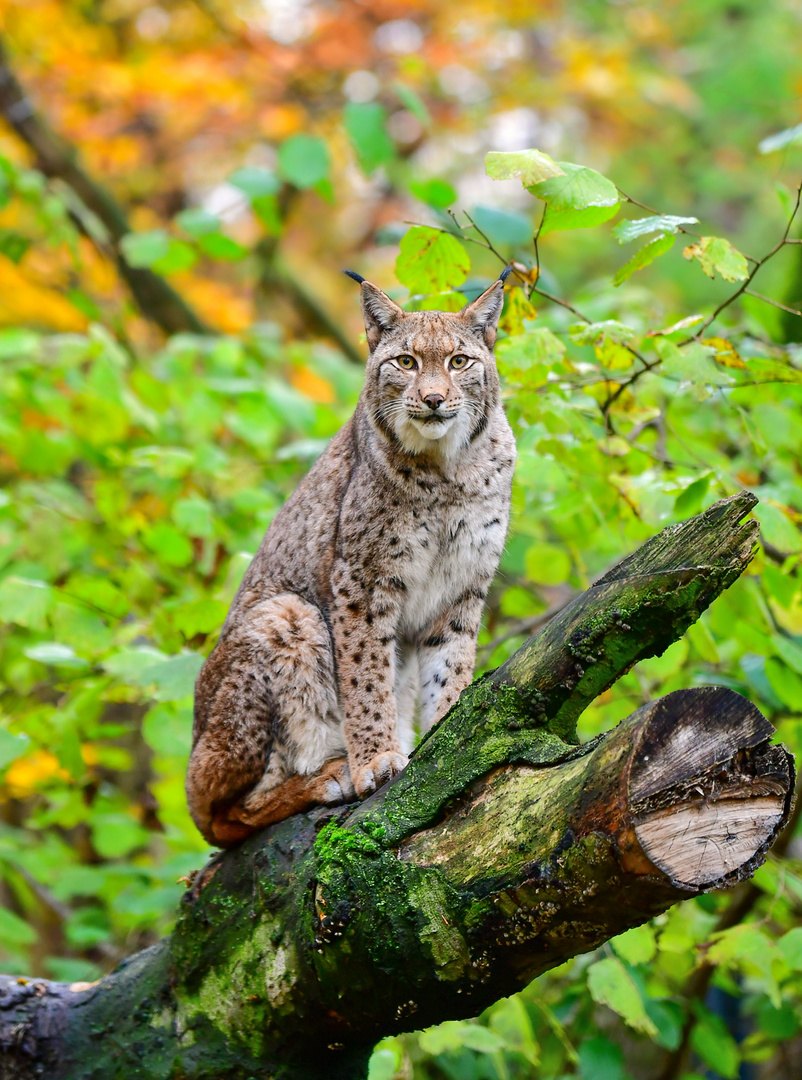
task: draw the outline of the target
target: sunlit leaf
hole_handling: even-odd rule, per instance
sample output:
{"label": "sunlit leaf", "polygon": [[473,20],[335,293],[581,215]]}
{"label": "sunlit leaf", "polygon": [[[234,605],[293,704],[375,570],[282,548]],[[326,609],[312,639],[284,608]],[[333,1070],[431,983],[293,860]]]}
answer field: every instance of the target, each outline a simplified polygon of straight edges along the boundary
{"label": "sunlit leaf", "polygon": [[343,117],[344,126],[355,151],[362,170],[369,176],[376,168],[390,161],[395,155],[395,145],[387,130],[387,113],[383,106],[376,102],[362,103],[351,102],[345,106]]}
{"label": "sunlit leaf", "polygon": [[457,238],[448,233],[424,226],[415,226],[409,230],[401,240],[399,256],[396,261],[396,275],[401,283],[409,288],[412,293],[442,292],[461,286],[470,268],[470,260],[466,250]]}
{"label": "sunlit leaf", "polygon": [[562,166],[554,161],[549,155],[536,149],[503,152],[491,151],[485,155],[485,167],[488,176],[496,180],[520,179],[524,187],[530,187],[548,178],[565,175]]}
{"label": "sunlit leaf", "polygon": [[281,187],[281,179],[271,170],[257,166],[243,166],[228,177],[228,183],[242,191],[252,200],[267,196],[275,195]]}
{"label": "sunlit leaf", "polygon": [[625,1022],[636,1030],[651,1037],[657,1035],[657,1030],[651,1019],[647,1015],[641,995],[632,977],[621,962],[614,958],[606,958],[593,964],[588,971],[588,987],[593,998],[596,1002],[607,1006],[620,1015]]}
{"label": "sunlit leaf", "polygon": [[764,138],[758,145],[759,152],[762,154],[770,153],[788,146],[802,143],[802,123]]}
{"label": "sunlit leaf", "polygon": [[661,235],[645,245],[626,263],[617,271],[612,280],[614,286],[619,286],[635,272],[649,265],[657,258],[671,249],[674,244],[674,237],[670,235]]}
{"label": "sunlit leaf", "polygon": [[619,344],[626,344],[632,341],[636,336],[636,330],[615,320],[604,320],[606,321],[587,324],[577,323],[569,326],[569,331],[572,341],[581,345],[598,345],[604,340],[609,340]]}
{"label": "sunlit leaf", "polygon": [[0,906],[0,941],[12,945],[29,945],[37,940],[37,933],[28,923],[6,907]]}
{"label": "sunlit leaf", "polygon": [[541,236],[554,231],[591,227],[606,221],[617,213],[620,206],[620,198],[615,184],[601,174],[590,168],[567,162],[558,162],[563,175],[554,176],[528,186],[532,193],[546,202],[546,209],[540,230]]}
{"label": "sunlit leaf", "polygon": [[676,234],[682,225],[698,223],[699,218],[656,214],[649,217],[637,219],[631,219],[619,222],[613,229],[613,233],[621,244],[640,238],[651,233]]}
{"label": "sunlit leaf", "polygon": [[747,260],[728,240],[720,237],[702,237],[698,242],[687,246],[683,251],[683,256],[688,260],[697,259],[706,275],[713,279],[717,272],[721,278],[730,282],[746,280],[749,272]]}
{"label": "sunlit leaf", "polygon": [[451,205],[457,198],[457,192],[452,185],[440,179],[433,178],[428,180],[414,181],[410,184],[410,190],[412,194],[423,202],[438,209],[443,209]]}
{"label": "sunlit leaf", "polygon": [[313,187],[328,177],[330,168],[330,157],[325,141],[319,137],[301,133],[292,136],[280,145],[278,155],[278,165],[281,175],[294,186],[304,190]]}

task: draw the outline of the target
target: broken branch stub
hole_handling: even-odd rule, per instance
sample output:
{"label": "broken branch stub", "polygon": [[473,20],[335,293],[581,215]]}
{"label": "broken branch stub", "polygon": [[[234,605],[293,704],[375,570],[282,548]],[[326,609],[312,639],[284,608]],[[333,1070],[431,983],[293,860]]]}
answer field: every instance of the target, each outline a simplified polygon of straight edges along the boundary
{"label": "broken branch stub", "polygon": [[[636,835],[646,855],[679,888],[709,888],[725,886],[748,876],[759,865],[788,815],[793,784],[793,762],[785,748],[768,744],[775,729],[754,705],[727,688],[712,687],[691,691],[678,691],[646,707],[652,714],[633,747],[629,779],[630,808]],[[680,710],[674,703],[681,694]]]}

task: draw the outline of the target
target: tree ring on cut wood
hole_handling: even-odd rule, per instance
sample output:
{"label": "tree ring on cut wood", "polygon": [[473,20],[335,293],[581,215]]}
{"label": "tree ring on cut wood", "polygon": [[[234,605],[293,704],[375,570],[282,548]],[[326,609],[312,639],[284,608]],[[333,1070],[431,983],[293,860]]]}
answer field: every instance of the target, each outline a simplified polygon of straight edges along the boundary
{"label": "tree ring on cut wood", "polygon": [[632,753],[629,774],[629,802],[636,835],[645,854],[678,888],[709,889],[745,878],[760,864],[786,817],[793,790],[793,764],[785,749],[768,743],[775,729],[756,707],[736,692],[718,686],[675,692],[646,707],[652,714],[640,729]]}

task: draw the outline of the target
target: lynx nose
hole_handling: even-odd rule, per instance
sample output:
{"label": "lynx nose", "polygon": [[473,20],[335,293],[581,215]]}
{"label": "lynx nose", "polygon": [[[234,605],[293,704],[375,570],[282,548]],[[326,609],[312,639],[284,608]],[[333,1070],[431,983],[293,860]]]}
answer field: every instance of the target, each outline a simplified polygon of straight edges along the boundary
{"label": "lynx nose", "polygon": [[436,393],[430,393],[423,398],[424,401],[431,410],[436,411],[444,400],[444,396]]}

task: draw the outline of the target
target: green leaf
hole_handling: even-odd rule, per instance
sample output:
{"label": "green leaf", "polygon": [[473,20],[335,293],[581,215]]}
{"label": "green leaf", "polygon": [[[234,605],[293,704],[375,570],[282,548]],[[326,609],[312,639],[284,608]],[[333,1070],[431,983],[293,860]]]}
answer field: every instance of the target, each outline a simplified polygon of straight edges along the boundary
{"label": "green leaf", "polygon": [[150,833],[131,817],[119,813],[93,814],[91,820],[92,836],[94,846],[100,856],[107,859],[123,858],[136,848],[147,844]]}
{"label": "green leaf", "polygon": [[204,234],[198,240],[198,245],[202,252],[211,258],[226,261],[236,261],[240,260],[249,254],[249,249],[233,239],[219,232]]}
{"label": "green leaf", "polygon": [[738,1074],[740,1057],[736,1043],[721,1017],[714,1015],[699,1004],[694,1010],[697,1014],[697,1021],[693,1026],[691,1032],[691,1044],[694,1050],[710,1069],[727,1080],[735,1080]]}
{"label": "green leaf", "polygon": [[192,246],[183,241],[170,238],[166,253],[150,265],[153,271],[159,274],[166,275],[185,272],[194,266],[198,257],[196,252]]}
{"label": "green leaf", "polygon": [[330,158],[326,142],[320,137],[299,133],[284,141],[278,149],[278,170],[285,179],[299,189],[311,188],[328,178],[330,170]]}
{"label": "green leaf", "polygon": [[26,237],[20,233],[14,230],[6,228],[0,228],[0,253],[15,264],[19,264],[30,246],[31,241]]}
{"label": "green leaf", "polygon": [[750,374],[754,376],[756,380],[763,382],[785,382],[802,384],[802,370],[794,367],[789,363],[784,363],[778,360],[768,359],[762,358],[747,358],[745,362]]}
{"label": "green leaf", "polygon": [[726,239],[718,237],[701,237],[698,242],[688,245],[683,251],[683,256],[688,260],[697,259],[706,275],[713,279],[717,272],[721,278],[729,282],[745,281],[749,272],[746,258]]}
{"label": "green leaf", "polygon": [[565,343],[547,327],[529,327],[521,334],[500,343],[497,347],[497,354],[504,364],[524,368],[532,364],[552,366],[561,362],[566,351]]}
{"label": "green leaf", "polygon": [[156,229],[144,232],[127,234],[120,240],[120,247],[127,263],[134,268],[149,268],[167,255],[170,245],[170,239],[165,229]]}
{"label": "green leaf", "polygon": [[376,102],[361,103],[351,102],[344,108],[344,126],[358,159],[361,168],[366,175],[371,175],[375,169],[393,159],[396,153],[395,144],[386,129],[387,113],[384,107]]}
{"label": "green leaf", "polygon": [[765,138],[758,145],[758,149],[761,154],[767,154],[786,147],[790,145],[794,145],[802,143],[802,124],[798,124],[793,127],[783,130]]}
{"label": "green leaf", "polygon": [[412,181],[409,186],[411,193],[417,198],[428,205],[438,209],[444,209],[453,203],[457,197],[456,189],[450,184],[445,181],[435,178],[427,180]]}
{"label": "green leaf", "polygon": [[645,245],[617,271],[612,280],[613,285],[617,287],[630,277],[635,272],[649,265],[657,258],[671,249],[675,243],[673,235],[661,235]]}
{"label": "green leaf", "polygon": [[277,197],[272,195],[265,195],[253,199],[251,204],[253,212],[268,234],[272,236],[280,236],[283,229],[283,222],[281,216],[281,210]]}
{"label": "green leaf", "polygon": [[142,536],[144,544],[169,566],[176,567],[184,567],[189,565],[192,561],[194,554],[190,541],[178,530],[165,522],[159,522],[144,529]]}
{"label": "green leaf", "polygon": [[431,123],[431,117],[425,104],[418,94],[410,87],[399,81],[395,81],[391,86],[406,109],[416,117],[424,127],[428,127]]}
{"label": "green leaf", "polygon": [[777,944],[778,949],[788,967],[795,971],[802,971],[802,927],[794,927],[782,936],[779,940]]}
{"label": "green leaf", "polygon": [[4,769],[26,753],[31,743],[30,737],[24,734],[13,734],[4,727],[0,727],[0,770]]}
{"label": "green leaf", "polygon": [[504,1040],[495,1032],[478,1024],[467,1024],[463,1026],[462,1037],[462,1045],[470,1049],[483,1053],[495,1053],[504,1048]]}
{"label": "green leaf", "polygon": [[32,927],[16,914],[4,907],[0,906],[0,941],[12,946],[24,946],[32,944],[37,940],[37,933]]}
{"label": "green leaf", "polygon": [[414,293],[442,292],[456,288],[464,281],[470,268],[470,260],[466,250],[457,238],[448,233],[424,226],[415,226],[406,233],[400,242],[400,251],[395,264],[396,275],[399,281]]}
{"label": "green leaf", "polygon": [[85,668],[89,666],[88,661],[76,655],[73,649],[70,645],[53,642],[41,642],[24,649],[24,655],[41,663],[58,667],[75,668]]}
{"label": "green leaf", "polygon": [[563,168],[548,155],[536,149],[527,149],[518,151],[504,152],[489,151],[485,157],[485,166],[487,175],[494,179],[502,180],[511,179],[520,179],[524,187],[528,188],[551,177],[563,176]]}
{"label": "green leaf", "polygon": [[192,695],[196,678],[203,663],[203,656],[192,652],[183,652],[142,671],[139,677],[142,685],[154,687],[154,696],[158,702],[179,701]]}
{"label": "green leaf", "polygon": [[569,577],[571,570],[571,560],[564,547],[547,543],[537,543],[532,545],[527,549],[525,559],[525,569],[528,580],[534,583],[551,586],[563,583]]}
{"label": "green leaf", "polygon": [[636,337],[636,330],[615,320],[605,320],[605,321],[588,324],[579,323],[569,326],[569,334],[573,342],[580,345],[590,345],[599,346],[605,339],[620,344],[627,344]]}
{"label": "green leaf", "polygon": [[674,512],[680,518],[690,517],[700,512],[704,498],[709,488],[711,476],[708,474],[695,480],[686,487],[677,497],[674,504]]}
{"label": "green leaf", "polygon": [[622,1050],[614,1043],[603,1037],[596,1037],[582,1041],[578,1051],[579,1057],[580,1075],[586,1080],[626,1080]]}
{"label": "green leaf", "polygon": [[760,524],[762,536],[768,543],[785,553],[799,552],[802,548],[802,532],[780,508],[768,502],[761,502],[755,509],[754,513]]}
{"label": "green leaf", "polygon": [[102,666],[105,671],[114,676],[122,683],[137,686],[145,685],[142,678],[142,673],[158,663],[164,662],[169,659],[163,652],[150,646],[128,646],[112,654],[103,660]]}
{"label": "green leaf", "polygon": [[613,229],[613,233],[621,244],[634,240],[646,235],[656,232],[663,234],[676,234],[681,225],[698,223],[698,217],[682,217],[670,215],[654,215],[646,218],[625,220],[618,223]]}
{"label": "green leaf", "polygon": [[395,1053],[391,1049],[381,1048],[374,1051],[369,1060],[367,1080],[391,1080],[396,1074],[398,1066]]}
{"label": "green leaf", "polygon": [[802,713],[802,677],[787,666],[772,658],[767,658],[765,666],[765,673],[772,688],[784,704],[795,713]]}
{"label": "green leaf", "polygon": [[0,581],[0,621],[12,622],[30,629],[41,630],[45,628],[48,616],[52,609],[54,601],[53,589],[44,582],[20,577],[10,576]]}
{"label": "green leaf", "polygon": [[656,950],[655,935],[649,923],[633,928],[614,938],[610,942],[617,955],[623,960],[631,965],[646,963],[654,957]]}
{"label": "green leaf", "polygon": [[227,610],[226,605],[216,599],[206,597],[183,606],[175,612],[173,621],[177,629],[188,639],[199,633],[209,633],[220,628],[226,616]]}
{"label": "green leaf", "polygon": [[596,1002],[607,1006],[623,1018],[625,1022],[636,1030],[653,1038],[657,1035],[657,1029],[647,1014],[638,987],[620,960],[613,958],[607,958],[593,964],[588,971],[588,985],[591,995]]}
{"label": "green leaf", "polygon": [[799,674],[802,674],[802,642],[784,636],[780,634],[773,634],[771,638],[771,643],[777,653],[785,662],[790,668]]}
{"label": "green leaf", "polygon": [[256,166],[243,166],[228,177],[228,183],[242,191],[252,200],[262,197],[274,195],[278,192],[281,186],[281,179],[271,170]]}
{"label": "green leaf", "polygon": [[532,193],[546,202],[546,210],[540,229],[541,236],[553,231],[589,227],[602,223],[615,215],[621,205],[616,186],[608,179],[593,169],[566,162],[558,162],[563,175],[553,176],[528,187]]}
{"label": "green leaf", "polygon": [[161,703],[150,709],[142,720],[142,736],[153,751],[160,755],[187,757],[191,748],[192,730],[192,711],[190,706],[181,707],[170,703]]}
{"label": "green leaf", "polygon": [[219,231],[221,222],[218,217],[201,208],[189,208],[179,213],[174,219],[176,224],[187,233],[196,238]]}

